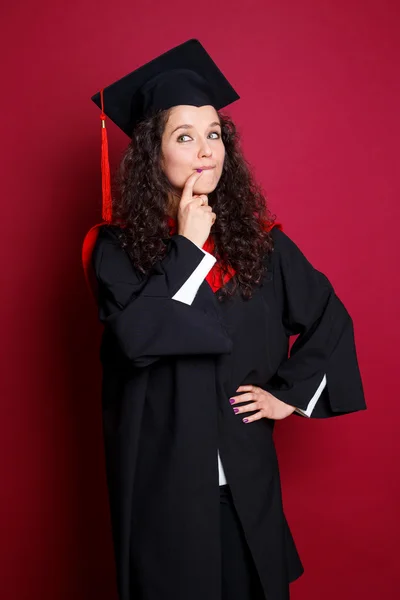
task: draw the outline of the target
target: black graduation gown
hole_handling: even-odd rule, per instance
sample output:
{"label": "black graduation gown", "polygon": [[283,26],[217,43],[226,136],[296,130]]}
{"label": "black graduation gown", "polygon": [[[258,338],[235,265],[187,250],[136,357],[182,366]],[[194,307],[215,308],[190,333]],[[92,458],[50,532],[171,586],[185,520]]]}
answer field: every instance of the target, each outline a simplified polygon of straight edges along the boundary
{"label": "black graduation gown", "polygon": [[[267,600],[288,600],[290,583],[304,571],[283,511],[278,463],[273,438],[274,420],[264,418],[245,425],[241,419],[251,413],[235,414],[228,400],[240,385],[253,384],[264,388],[285,402],[304,410],[325,374],[328,380],[311,417],[329,417],[366,409],[355,348],[351,318],[326,277],[314,269],[291,239],[276,227],[272,231],[275,250],[266,260],[266,275],[249,302],[238,294],[222,304],[204,279],[191,306],[172,298],[204,257],[203,251],[179,233],[166,240],[168,253],[147,278],[134,269],[126,252],[119,245],[113,227],[103,226],[94,248],[92,262],[98,283],[99,316],[104,326],[100,355],[103,369],[102,402],[106,465],[119,594],[120,600],[220,600],[221,579],[217,448],[220,455],[237,509]],[[288,336],[299,334],[288,357]]]}

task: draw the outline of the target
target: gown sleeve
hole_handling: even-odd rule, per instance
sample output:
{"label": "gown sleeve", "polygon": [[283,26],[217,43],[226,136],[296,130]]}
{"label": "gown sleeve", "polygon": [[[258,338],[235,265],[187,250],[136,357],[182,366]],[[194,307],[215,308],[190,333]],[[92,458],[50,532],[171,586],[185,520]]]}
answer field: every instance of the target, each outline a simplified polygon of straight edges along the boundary
{"label": "gown sleeve", "polygon": [[366,409],[363,387],[357,359],[352,318],[335,292],[327,277],[313,267],[293,241],[281,230],[274,228],[272,233],[274,241],[274,251],[272,255],[272,275],[277,302],[282,309],[282,323],[287,335],[298,335],[291,349],[290,356],[281,363],[272,378],[263,387],[274,396],[304,412],[305,416],[320,418],[331,417]]}
{"label": "gown sleeve", "polygon": [[152,267],[150,274],[144,275],[135,269],[129,257],[110,228],[104,227],[98,237],[92,255],[92,264],[98,285],[99,318],[107,330],[115,337],[122,352],[136,367],[146,367],[164,356],[180,355],[222,354],[231,352],[232,344],[211,302],[197,303],[196,307],[191,305],[199,287],[215,262],[215,258],[184,236],[177,234],[168,239],[170,246],[166,256]]}
{"label": "gown sleeve", "polygon": [[306,408],[305,409],[295,408],[295,412],[300,414],[306,417],[311,417],[314,410],[317,402],[321,396],[324,389],[326,385],[326,375],[325,373],[316,391],[310,400]]}

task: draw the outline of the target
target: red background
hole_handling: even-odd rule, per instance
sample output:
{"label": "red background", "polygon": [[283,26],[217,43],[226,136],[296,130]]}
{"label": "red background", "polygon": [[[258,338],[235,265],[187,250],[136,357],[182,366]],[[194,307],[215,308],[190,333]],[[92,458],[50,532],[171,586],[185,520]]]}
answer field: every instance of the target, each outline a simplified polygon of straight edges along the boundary
{"label": "red background", "polygon": [[[336,0],[217,2],[189,6],[185,1],[134,4],[126,1],[81,0],[66,2],[17,2],[1,10],[2,80],[1,108],[2,178],[2,301],[1,454],[2,458],[1,531],[1,598],[13,600],[115,599],[115,590],[101,431],[99,342],[101,330],[94,305],[86,290],[80,262],[81,242],[86,231],[100,216],[100,114],[90,95],[154,57],[191,37],[198,37],[243,98],[229,109],[242,134],[244,150],[279,220],[315,266],[327,274],[354,319],[359,359],[369,410],[325,422],[294,417],[277,423],[276,440],[280,458],[285,510],[307,572],[290,587],[294,600],[332,600],[392,598],[396,595],[399,489],[399,418],[396,343],[399,331],[398,221],[399,215],[399,4],[382,0]],[[116,167],[128,139],[112,124],[108,125],[112,168]]]}

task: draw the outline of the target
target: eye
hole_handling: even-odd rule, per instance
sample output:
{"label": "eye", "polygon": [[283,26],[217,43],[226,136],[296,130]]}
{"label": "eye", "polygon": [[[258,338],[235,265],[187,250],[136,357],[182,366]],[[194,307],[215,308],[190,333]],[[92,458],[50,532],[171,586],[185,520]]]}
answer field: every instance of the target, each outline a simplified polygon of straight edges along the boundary
{"label": "eye", "polygon": [[[181,134],[177,139],[178,142],[183,143],[186,141],[184,140],[182,140],[182,138],[189,137],[190,139],[190,136],[186,134]],[[210,135],[215,135],[218,136],[211,139],[219,139],[221,136],[219,132],[216,131],[210,132],[209,136]]]}
{"label": "eye", "polygon": [[187,137],[191,137],[186,134],[183,134],[177,138],[178,143],[179,142],[181,138]]}

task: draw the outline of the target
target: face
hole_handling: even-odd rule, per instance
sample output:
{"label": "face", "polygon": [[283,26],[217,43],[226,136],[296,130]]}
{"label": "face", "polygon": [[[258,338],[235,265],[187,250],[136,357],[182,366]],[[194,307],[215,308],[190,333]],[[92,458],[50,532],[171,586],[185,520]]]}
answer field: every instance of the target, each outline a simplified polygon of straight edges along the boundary
{"label": "face", "polygon": [[209,105],[198,107],[187,105],[180,105],[172,108],[162,137],[161,154],[161,162],[164,173],[176,191],[181,192],[188,177],[197,169],[207,167],[213,167],[204,171],[194,187],[193,194],[208,194],[215,189],[221,176],[225,154],[225,149],[221,136],[221,129],[217,112],[214,107]]}

